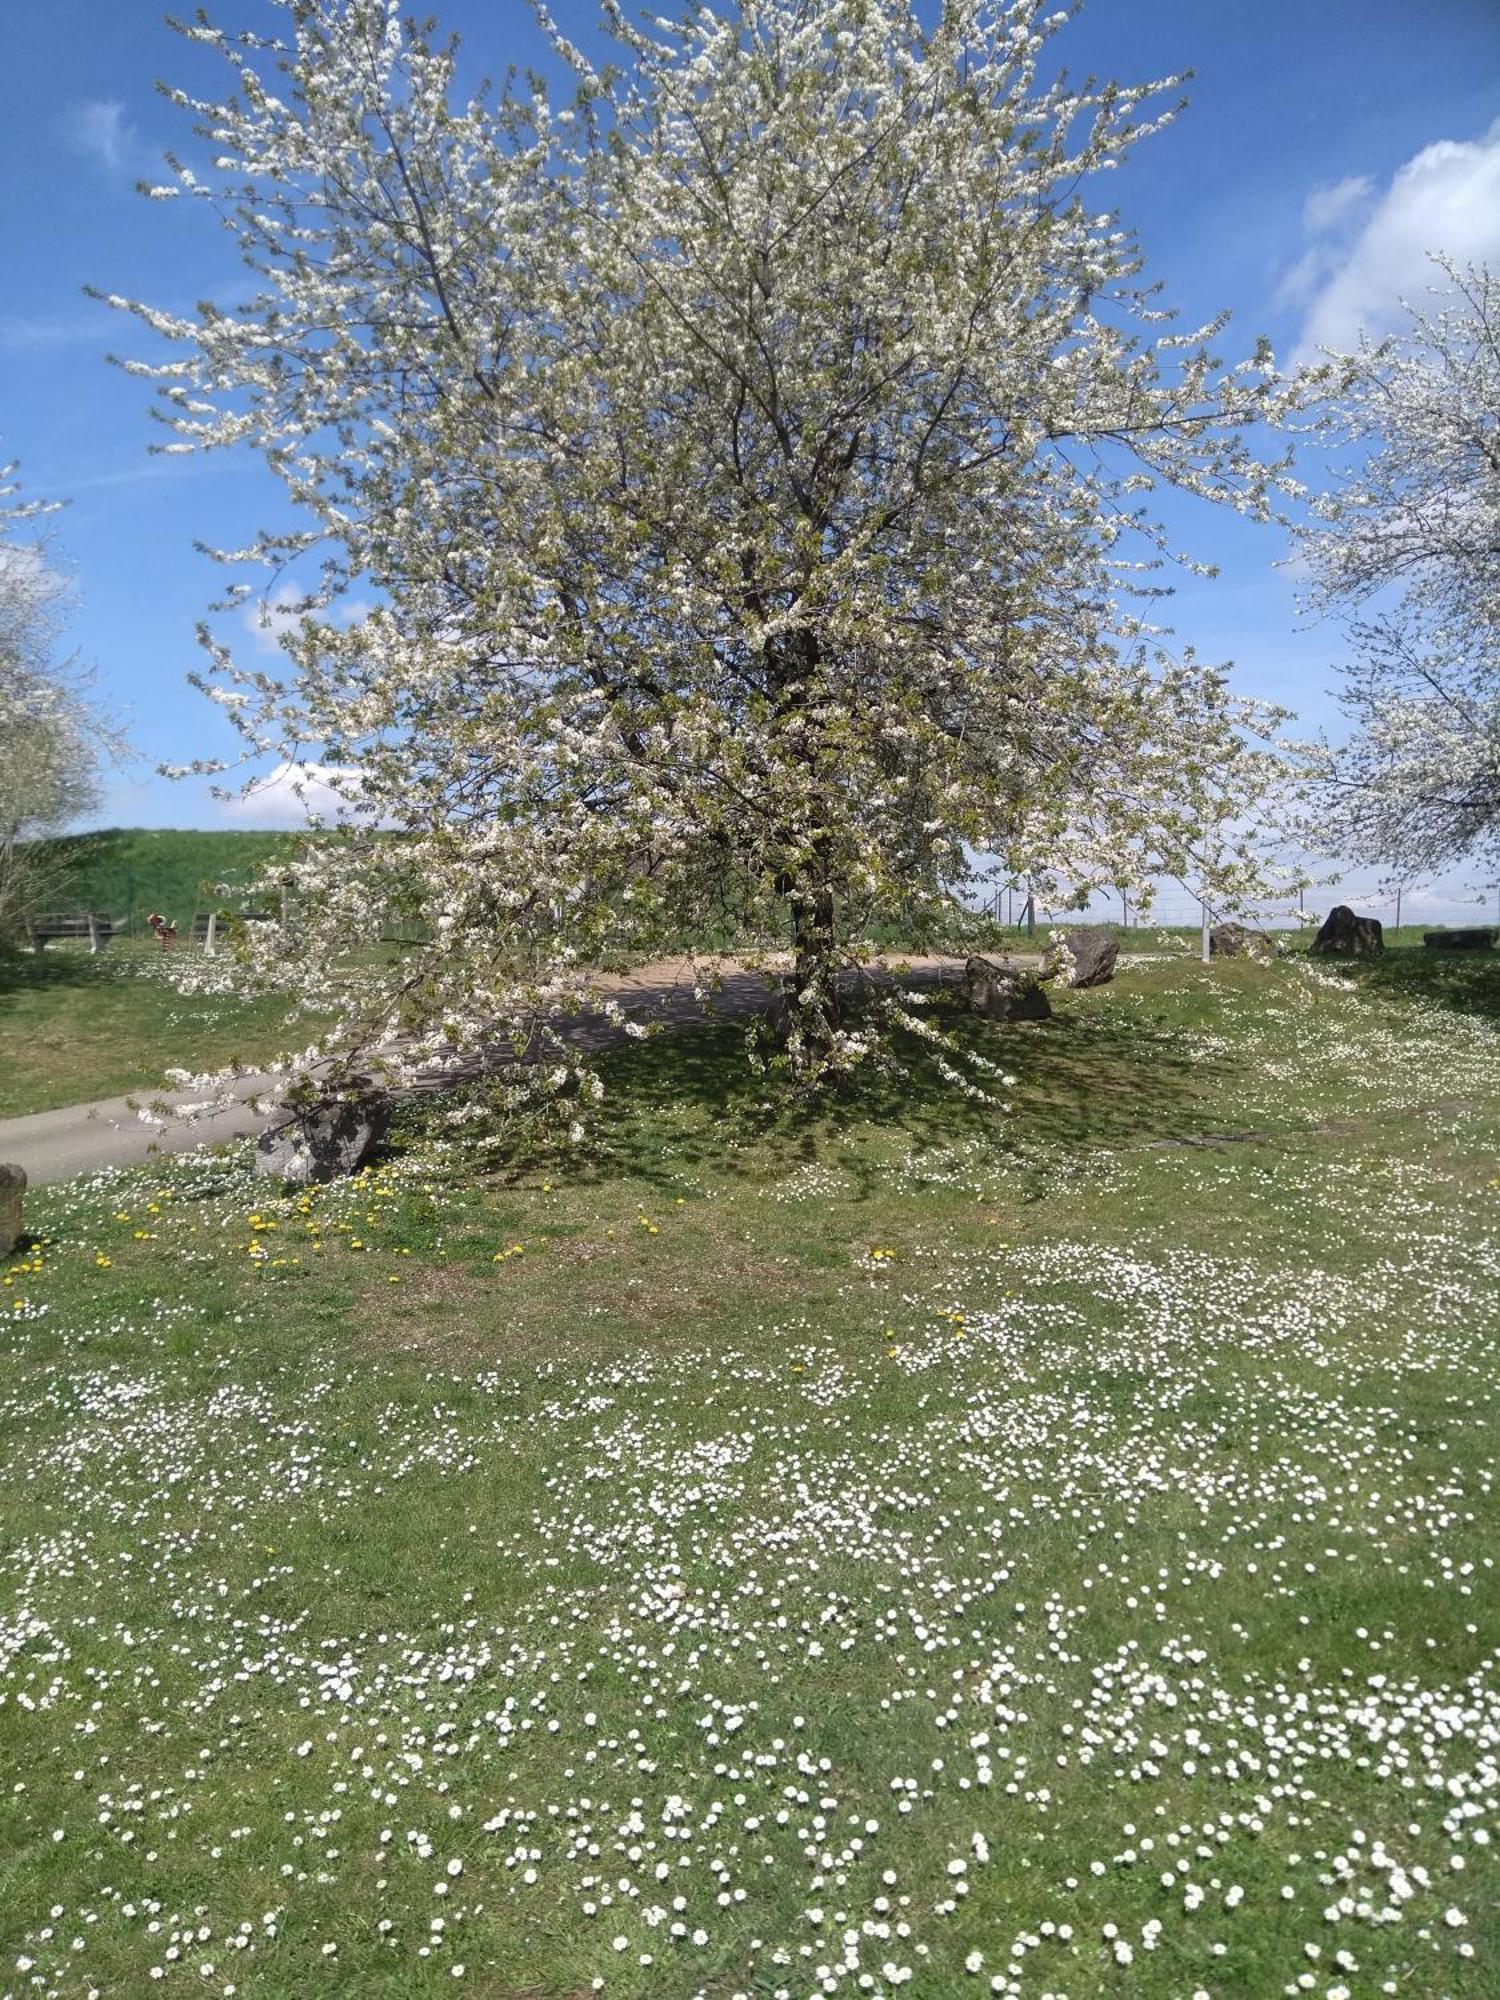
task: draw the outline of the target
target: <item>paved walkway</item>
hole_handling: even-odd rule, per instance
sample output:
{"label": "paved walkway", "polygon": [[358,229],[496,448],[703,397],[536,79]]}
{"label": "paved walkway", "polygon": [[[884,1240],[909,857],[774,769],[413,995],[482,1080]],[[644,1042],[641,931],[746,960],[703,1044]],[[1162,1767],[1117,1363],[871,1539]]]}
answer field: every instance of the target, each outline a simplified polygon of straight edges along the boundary
{"label": "paved walkway", "polygon": [[[125,1096],[0,1121],[0,1160],[22,1165],[32,1185],[62,1180],[110,1167],[138,1164],[159,1153],[174,1153],[257,1134],[273,1121],[273,1114],[247,1101],[267,1093],[273,1081],[262,1074],[247,1074],[232,1085],[233,1104],[196,1118],[170,1115],[202,1099],[193,1092],[161,1093],[144,1084],[135,1099],[166,1108],[167,1122],[145,1121]],[[682,1028],[712,1017],[744,1018],[769,1004],[768,978],[729,961],[697,962],[698,980],[717,969],[723,985],[707,1005],[694,996],[695,969],[689,960],[667,960],[603,982],[604,990],[640,1019]],[[624,1033],[601,1014],[582,1014],[567,1021],[561,1032],[584,1048],[602,1048],[621,1041]],[[915,957],[888,964],[910,966],[916,984],[933,985],[960,975],[961,961]],[[455,1078],[452,1071],[424,1078],[415,1088],[436,1089]],[[1016,968],[1040,964],[1039,957],[1008,960]],[[478,1058],[458,1074],[474,1074],[484,1065]],[[516,1060],[507,1048],[496,1062]]]}

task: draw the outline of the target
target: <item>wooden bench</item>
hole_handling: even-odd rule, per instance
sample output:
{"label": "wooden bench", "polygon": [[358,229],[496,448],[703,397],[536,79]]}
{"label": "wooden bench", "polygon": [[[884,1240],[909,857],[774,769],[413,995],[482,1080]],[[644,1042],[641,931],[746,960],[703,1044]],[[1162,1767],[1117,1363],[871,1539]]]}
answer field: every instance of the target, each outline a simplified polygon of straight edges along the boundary
{"label": "wooden bench", "polygon": [[29,942],[33,950],[41,951],[53,940],[87,940],[91,952],[97,953],[113,936],[116,924],[110,915],[94,912],[56,913],[38,916],[27,920],[26,927]]}

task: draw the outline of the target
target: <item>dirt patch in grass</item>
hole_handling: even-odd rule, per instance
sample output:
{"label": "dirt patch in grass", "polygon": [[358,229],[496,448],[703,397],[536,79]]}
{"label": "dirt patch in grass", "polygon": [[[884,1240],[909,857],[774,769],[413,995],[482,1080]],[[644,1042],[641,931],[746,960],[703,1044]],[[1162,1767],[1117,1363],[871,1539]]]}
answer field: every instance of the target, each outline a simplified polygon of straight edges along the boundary
{"label": "dirt patch in grass", "polygon": [[480,1367],[497,1359],[498,1343],[485,1336],[491,1331],[483,1314],[475,1310],[488,1290],[482,1275],[458,1263],[419,1264],[414,1258],[410,1272],[402,1271],[399,1284],[390,1284],[388,1276],[368,1284],[356,1295],[350,1315],[354,1353],[384,1358],[400,1355],[424,1359],[467,1370]]}
{"label": "dirt patch in grass", "polygon": [[[401,1304],[411,1306],[466,1304],[485,1295],[491,1289],[481,1274],[462,1264],[447,1262],[426,1265],[413,1261],[415,1266],[411,1273],[401,1272]],[[389,1302],[390,1294],[395,1288],[376,1284],[367,1288],[360,1301],[361,1306],[368,1306],[378,1300]]]}
{"label": "dirt patch in grass", "polygon": [[[357,1350],[370,1355],[431,1355],[452,1366],[487,1366],[555,1355],[564,1341],[575,1355],[590,1347],[611,1348],[622,1329],[670,1343],[711,1338],[715,1323],[741,1320],[747,1300],[771,1310],[807,1295],[807,1261],[794,1255],[773,1255],[753,1236],[699,1210],[691,1225],[679,1233],[678,1217],[666,1210],[659,1234],[647,1237],[636,1222],[619,1219],[613,1235],[598,1233],[554,1237],[493,1268],[459,1259],[432,1265],[404,1259],[397,1285],[386,1275],[370,1278],[356,1298],[349,1318]],[[834,1282],[848,1274],[842,1257],[826,1275]]]}
{"label": "dirt patch in grass", "polygon": [[784,1265],[747,1249],[737,1256],[721,1260],[695,1260],[689,1267],[677,1262],[656,1272],[620,1272],[612,1281],[608,1269],[595,1265],[583,1295],[585,1319],[615,1319],[670,1339],[676,1334],[690,1340],[700,1338],[706,1325],[725,1315],[740,1316],[747,1299],[770,1308],[783,1301],[807,1296],[806,1276],[788,1260]]}

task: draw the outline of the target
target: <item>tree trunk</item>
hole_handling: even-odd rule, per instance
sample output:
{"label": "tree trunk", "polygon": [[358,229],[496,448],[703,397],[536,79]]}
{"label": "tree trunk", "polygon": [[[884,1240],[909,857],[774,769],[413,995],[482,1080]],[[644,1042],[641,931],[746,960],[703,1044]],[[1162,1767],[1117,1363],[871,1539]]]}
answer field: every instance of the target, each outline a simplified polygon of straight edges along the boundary
{"label": "tree trunk", "polygon": [[836,1018],[838,998],[830,980],[836,944],[834,902],[832,892],[825,888],[811,888],[793,895],[792,917],[796,980],[800,992],[810,984],[827,984],[829,1006]]}
{"label": "tree trunk", "polygon": [[786,897],[789,906],[794,960],[787,1018],[788,1031],[799,1030],[804,1063],[816,1064],[831,1050],[841,1013],[836,981],[836,913],[833,893],[826,883],[805,872],[795,876],[783,876],[777,883],[778,893]]}
{"label": "tree trunk", "polygon": [[[813,837],[810,854],[804,851],[796,866],[777,876],[776,890],[789,906],[794,963],[786,1030],[799,1036],[796,1067],[817,1070],[836,1041],[840,1002],[835,984],[836,914],[832,887],[833,857],[827,835]],[[778,698],[778,726],[790,757],[816,780],[820,763],[820,738],[808,712],[823,659],[818,632],[805,628],[786,634],[768,661],[769,678]]]}

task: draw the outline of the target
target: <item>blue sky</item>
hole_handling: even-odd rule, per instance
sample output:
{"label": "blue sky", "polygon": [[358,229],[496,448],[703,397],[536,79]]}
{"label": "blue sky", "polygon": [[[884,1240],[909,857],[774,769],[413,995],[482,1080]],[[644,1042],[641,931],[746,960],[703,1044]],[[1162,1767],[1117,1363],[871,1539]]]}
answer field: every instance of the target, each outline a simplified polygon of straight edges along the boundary
{"label": "blue sky", "polygon": [[[154,91],[157,78],[212,90],[217,66],[166,27],[157,0],[51,0],[8,10],[0,41],[0,239],[7,248],[0,294],[0,460],[19,455],[30,491],[71,501],[55,523],[56,552],[76,581],[72,639],[141,754],[111,785],[105,824],[268,824],[276,804],[224,807],[201,782],[160,779],[154,765],[230,749],[221,720],[184,679],[196,662],[194,626],[223,580],[193,543],[233,546],[280,509],[276,488],[252,458],[154,459],[143,385],[106,366],[109,349],[132,351],[133,329],[81,294],[85,283],[176,308],[236,291],[242,278],[230,238],[181,203],[148,204],[132,191],[170,145],[192,152],[184,121]],[[1071,69],[1136,81],[1191,68],[1190,108],[1171,130],[1145,145],[1110,190],[1174,303],[1193,321],[1230,309],[1229,355],[1266,332],[1281,355],[1393,322],[1398,298],[1423,286],[1426,249],[1500,260],[1500,0],[1262,0],[1254,8],[1203,0],[1093,0],[1053,46]],[[1222,566],[1216,583],[1183,585],[1171,616],[1179,636],[1206,657],[1235,660],[1240,688],[1294,707],[1304,727],[1332,726],[1337,630],[1301,627],[1277,535],[1187,504],[1172,519],[1195,553]],[[459,29],[476,71],[543,61],[529,9],[513,0],[431,0],[442,22]],[[593,0],[552,0],[563,31],[588,43]],[[230,25],[265,23],[265,0],[214,0],[210,13]],[[230,620],[238,644],[266,642]]]}

